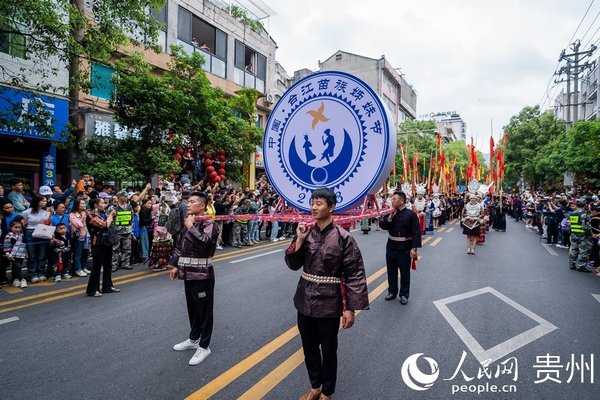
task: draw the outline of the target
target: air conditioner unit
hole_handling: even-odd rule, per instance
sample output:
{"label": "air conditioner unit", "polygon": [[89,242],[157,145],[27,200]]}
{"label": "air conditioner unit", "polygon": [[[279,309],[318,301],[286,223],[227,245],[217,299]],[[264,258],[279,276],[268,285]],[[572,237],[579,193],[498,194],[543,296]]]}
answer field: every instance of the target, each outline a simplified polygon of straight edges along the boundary
{"label": "air conditioner unit", "polygon": [[265,103],[271,104],[274,103],[274,95],[272,94],[267,94],[265,98]]}

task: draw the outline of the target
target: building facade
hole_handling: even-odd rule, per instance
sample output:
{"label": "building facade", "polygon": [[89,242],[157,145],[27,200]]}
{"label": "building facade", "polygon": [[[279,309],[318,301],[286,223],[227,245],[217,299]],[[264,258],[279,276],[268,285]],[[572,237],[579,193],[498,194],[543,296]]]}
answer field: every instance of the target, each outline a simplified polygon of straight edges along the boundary
{"label": "building facade", "polygon": [[[381,97],[391,113],[396,128],[398,128],[399,124],[408,119],[416,119],[417,95],[415,90],[404,78],[390,63],[383,55],[379,60],[339,50],[322,62],[319,60],[319,67],[320,71],[334,70],[346,72],[358,77],[370,86]],[[296,72],[293,79],[296,81]],[[299,73],[298,78],[303,76]]]}
{"label": "building facade", "polygon": [[583,78],[581,81],[580,104],[580,111],[578,114],[582,119],[591,120],[597,119],[600,111],[600,104],[598,98],[598,87],[600,79],[600,58],[594,62],[594,66]]}
{"label": "building facade", "polygon": [[437,128],[445,142],[448,142],[456,140],[466,140],[466,133],[467,125],[457,111],[447,111],[445,112],[431,112],[433,113],[419,115],[419,119],[435,121]]}
{"label": "building facade", "polygon": [[[43,184],[51,185],[60,181],[61,177],[59,172],[65,168],[65,150],[57,150],[56,143],[63,143],[67,141],[67,125],[69,113],[68,99],[57,89],[66,87],[68,83],[67,67],[57,59],[48,60],[48,64],[40,68],[28,45],[28,37],[17,32],[26,32],[26,27],[22,26],[7,27],[15,32],[0,34],[0,116],[8,123],[0,125],[0,185],[8,188],[12,179],[19,178],[24,179],[25,189],[37,190]],[[15,77],[26,76],[27,82],[18,89],[10,85]],[[55,74],[51,67],[56,67],[59,72]]]}
{"label": "building facade", "polygon": [[[256,21],[263,20],[273,15],[273,11],[259,0],[249,2],[209,0],[168,0],[164,8],[160,10],[151,10],[155,17],[164,24],[157,41],[163,52],[158,54],[150,50],[144,51],[144,56],[157,73],[167,70],[170,59],[168,53],[171,45],[179,45],[187,52],[201,52],[205,60],[204,69],[211,84],[221,89],[227,96],[233,96],[243,88],[254,88],[260,97],[257,103],[257,126],[264,126],[272,108],[276,84],[275,53],[277,45],[265,29],[257,29],[233,16],[233,8]],[[56,123],[56,130],[53,135],[42,135],[34,130],[15,132],[0,127],[0,180],[6,181],[15,176],[24,177],[34,189],[50,181],[41,179],[53,174],[44,171],[44,163],[50,165],[48,155],[53,155],[56,150],[52,142],[68,140],[59,134],[67,127],[69,103],[66,98],[52,93],[43,93],[40,104],[44,104]],[[88,93],[81,91],[71,102],[71,122],[79,141],[94,135],[119,137],[128,133],[125,129],[115,122],[109,102],[114,90],[111,80],[114,73],[110,63],[84,62],[83,68],[90,70],[91,89]],[[0,37],[0,61],[6,70],[25,68],[33,61],[26,60],[21,46],[15,46],[13,42],[20,44],[23,37],[12,38]],[[41,72],[29,78],[32,85],[45,79],[51,79],[52,86],[68,88],[68,67],[49,60],[48,67],[58,65],[58,74]],[[77,171],[71,170],[70,157],[62,157],[59,149],[58,166],[62,174],[54,172],[56,183],[65,185],[70,175],[77,175]],[[34,98],[26,93],[2,86],[0,90],[18,103],[30,108]],[[19,114],[0,101],[0,112],[5,111],[19,118]],[[93,18],[93,2],[86,2],[86,14]],[[140,49],[129,46],[118,50],[122,54],[126,54]],[[23,136],[24,143],[14,143],[14,136]],[[5,74],[3,81],[9,81]]]}

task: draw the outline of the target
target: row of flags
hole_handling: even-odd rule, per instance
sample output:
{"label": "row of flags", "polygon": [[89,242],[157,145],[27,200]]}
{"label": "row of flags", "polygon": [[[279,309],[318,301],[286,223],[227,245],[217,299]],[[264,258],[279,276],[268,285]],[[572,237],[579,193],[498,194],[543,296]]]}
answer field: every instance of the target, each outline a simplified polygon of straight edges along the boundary
{"label": "row of flags", "polygon": [[[471,137],[471,144],[466,144],[467,164],[465,171],[462,165],[457,166],[457,159],[448,160],[443,147],[442,134],[438,131],[436,151],[430,154],[428,167],[426,163],[426,157],[421,157],[421,164],[418,150],[411,154],[407,154],[407,150],[403,144],[399,144],[402,161],[402,182],[411,182],[413,187],[418,183],[426,183],[429,192],[433,184],[437,182],[440,192],[458,192],[459,183],[467,183],[474,179],[488,184],[495,183],[489,190],[493,190],[494,186],[497,190],[501,190],[505,171],[504,155],[509,136],[505,133],[502,137],[501,142],[496,146],[493,137],[490,137],[490,159],[487,167],[478,161],[476,148]],[[396,177],[396,166],[394,165],[392,175]]]}

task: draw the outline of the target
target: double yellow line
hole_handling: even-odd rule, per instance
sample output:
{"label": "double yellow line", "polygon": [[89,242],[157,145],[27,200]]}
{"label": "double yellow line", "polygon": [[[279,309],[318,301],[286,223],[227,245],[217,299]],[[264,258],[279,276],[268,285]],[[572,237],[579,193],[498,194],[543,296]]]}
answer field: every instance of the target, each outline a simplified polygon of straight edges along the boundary
{"label": "double yellow line", "polygon": [[[59,289],[6,301],[0,302],[0,314],[13,311],[32,306],[51,302],[62,299],[86,294],[84,290],[79,290],[87,288],[87,283],[72,286],[63,289]],[[287,245],[287,243],[270,243],[241,250],[237,250],[227,254],[220,255],[213,257],[213,261],[221,261],[239,257],[240,255],[256,253],[265,249],[283,245]],[[167,274],[167,271],[157,273],[149,270],[133,273],[120,276],[113,279],[113,283],[120,285]]]}
{"label": "double yellow line", "polygon": [[[279,349],[299,334],[297,326],[294,326],[252,354],[217,377],[194,393],[187,397],[187,400],[203,400],[208,399],[230,384]],[[246,392],[239,397],[238,400],[253,400],[262,398],[302,363],[304,359],[302,348],[297,351],[258,382]],[[369,301],[371,302],[387,289],[387,282],[386,280],[369,293]],[[386,265],[368,277],[367,284],[371,283],[386,272]]]}

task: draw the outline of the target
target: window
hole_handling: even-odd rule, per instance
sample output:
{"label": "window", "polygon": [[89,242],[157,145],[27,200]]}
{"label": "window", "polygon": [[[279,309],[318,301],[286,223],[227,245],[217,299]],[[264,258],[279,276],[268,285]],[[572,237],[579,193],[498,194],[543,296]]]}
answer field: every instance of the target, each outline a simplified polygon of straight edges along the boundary
{"label": "window", "polygon": [[91,94],[100,98],[107,99],[107,100],[111,98],[114,91],[114,86],[112,82],[112,77],[114,73],[113,69],[100,64],[92,63],[91,74]]}
{"label": "window", "polygon": [[225,78],[226,74],[227,42],[227,34],[204,21],[183,8],[179,6],[178,23],[178,34],[179,44],[182,45],[185,51],[190,52],[201,51],[205,59],[205,63],[203,69],[216,75]]}
{"label": "window", "polygon": [[25,35],[18,33],[21,32],[25,32],[25,25],[7,21],[3,18],[0,18],[0,30],[4,32],[0,32],[0,52],[8,54],[15,57],[24,58],[26,57],[27,48]]}
{"label": "window", "polygon": [[238,85],[246,87],[254,88],[260,92],[264,93],[265,89],[266,74],[267,64],[267,60],[265,56],[248,47],[243,43],[236,40],[235,45],[235,52],[234,63],[235,67],[234,74],[234,80]]}
{"label": "window", "polygon": [[157,44],[161,47],[163,52],[167,53],[167,7],[166,5],[159,11],[158,11],[151,7],[151,13],[160,24],[161,22],[161,28],[158,34]]}

